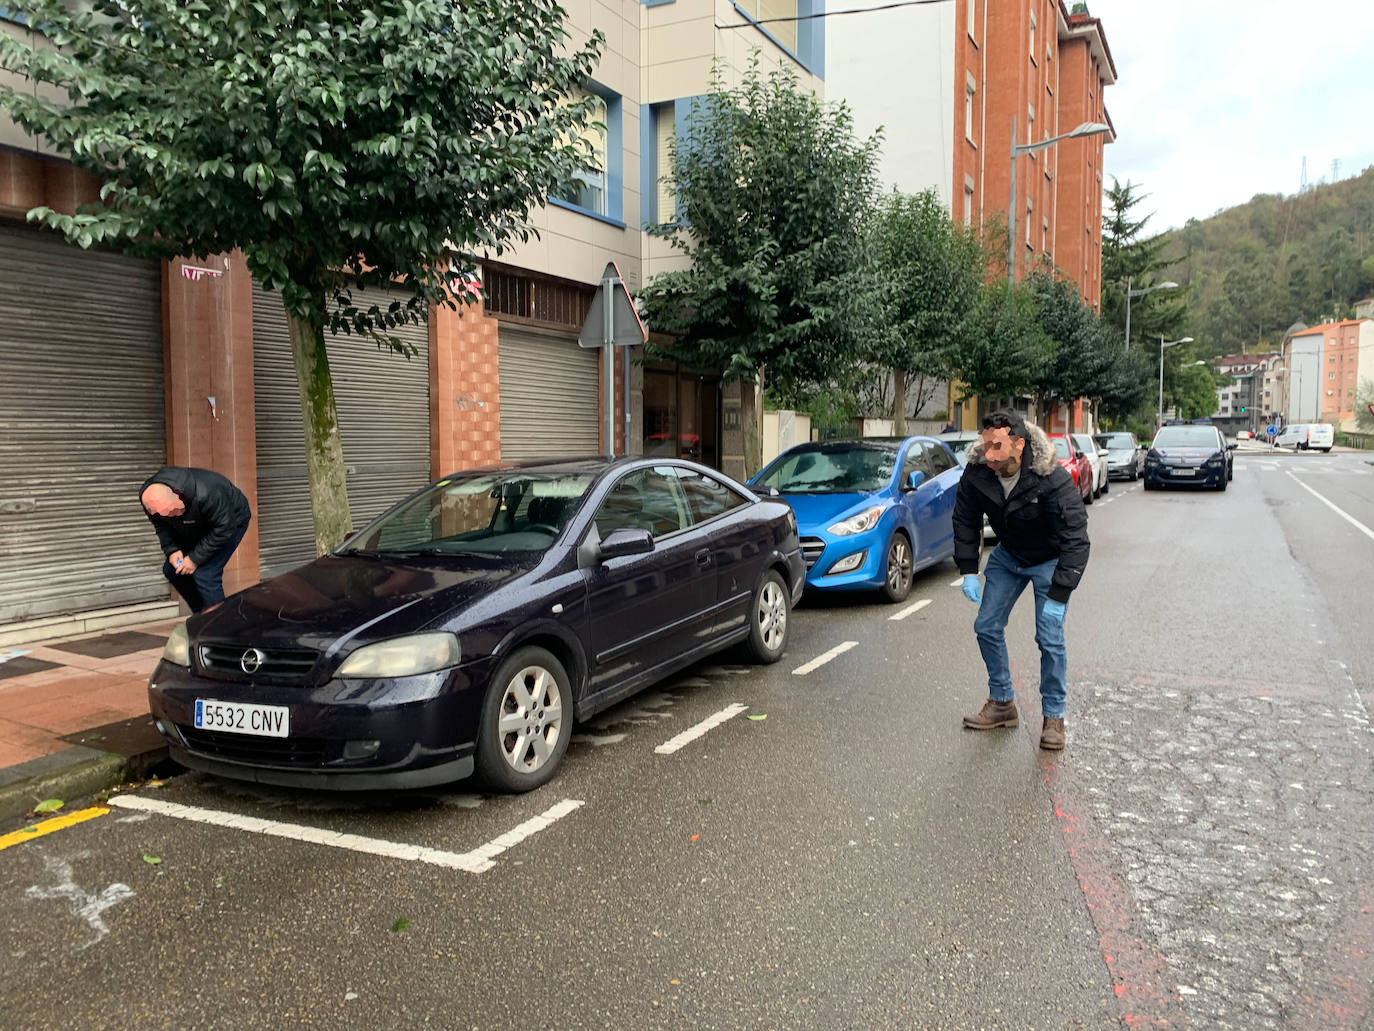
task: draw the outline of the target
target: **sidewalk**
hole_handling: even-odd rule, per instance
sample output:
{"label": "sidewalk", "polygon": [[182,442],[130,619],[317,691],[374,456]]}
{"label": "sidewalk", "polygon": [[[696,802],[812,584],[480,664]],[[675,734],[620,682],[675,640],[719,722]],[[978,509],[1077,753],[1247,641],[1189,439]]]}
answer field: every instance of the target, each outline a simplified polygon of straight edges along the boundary
{"label": "sidewalk", "polygon": [[148,715],[147,683],[171,630],[180,620],[172,619],[75,638],[0,648],[0,822],[14,822],[46,798],[60,798],[69,803],[129,779],[141,777],[168,754]]}

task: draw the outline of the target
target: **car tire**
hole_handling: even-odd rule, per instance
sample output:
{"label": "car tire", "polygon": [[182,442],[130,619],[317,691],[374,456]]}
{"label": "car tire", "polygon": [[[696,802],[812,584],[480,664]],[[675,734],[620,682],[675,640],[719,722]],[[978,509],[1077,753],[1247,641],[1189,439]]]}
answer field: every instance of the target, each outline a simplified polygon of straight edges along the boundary
{"label": "car tire", "polygon": [[1220,479],[1216,489],[1221,492],[1225,492],[1228,487],[1228,481],[1227,477],[1223,475]]}
{"label": "car tire", "polygon": [[1157,485],[1151,481],[1148,477],[1145,477],[1143,481],[1143,490],[1150,491],[1157,489]]}
{"label": "car tire", "polygon": [[1091,505],[1096,497],[1095,492],[1090,486],[1083,499],[1085,505]]}
{"label": "car tire", "polygon": [[790,628],[791,594],[781,574],[774,568],[766,572],[751,598],[747,650],[751,658],[759,664],[773,664],[781,658],[786,647]]}
{"label": "car tire", "polygon": [[912,545],[904,532],[896,531],[889,542],[884,568],[884,583],[882,589],[883,596],[890,602],[896,603],[905,600],[910,593],[914,576],[914,561]]}
{"label": "car tire", "polygon": [[1325,453],[1329,453],[1333,449],[1330,447],[1326,447],[1319,450],[1322,450],[1324,454]]}
{"label": "car tire", "polygon": [[[568,748],[573,722],[573,701],[570,678],[559,659],[544,648],[527,646],[517,649],[500,665],[484,700],[480,720],[475,761],[476,772],[486,784],[498,790],[513,793],[527,792],[551,780]],[[532,743],[537,736],[545,742],[541,750]]]}
{"label": "car tire", "polygon": [[1110,478],[1104,481],[1102,488],[1102,493],[1108,493],[1110,489]]}

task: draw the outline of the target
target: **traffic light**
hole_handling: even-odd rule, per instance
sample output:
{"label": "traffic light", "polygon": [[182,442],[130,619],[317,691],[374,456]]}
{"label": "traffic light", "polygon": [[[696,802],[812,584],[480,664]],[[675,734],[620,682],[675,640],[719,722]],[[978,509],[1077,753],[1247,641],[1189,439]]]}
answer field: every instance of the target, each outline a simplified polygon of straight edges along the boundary
{"label": "traffic light", "polygon": [[1238,411],[1242,414],[1246,413],[1247,410],[1245,406],[1241,406]]}

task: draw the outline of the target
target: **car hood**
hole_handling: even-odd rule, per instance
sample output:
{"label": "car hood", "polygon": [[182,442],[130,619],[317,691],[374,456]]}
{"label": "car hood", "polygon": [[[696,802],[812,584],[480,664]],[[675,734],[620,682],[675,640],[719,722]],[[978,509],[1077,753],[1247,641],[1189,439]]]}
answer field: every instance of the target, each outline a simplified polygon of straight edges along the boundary
{"label": "car hood", "polygon": [[356,555],[326,556],[239,593],[209,611],[190,619],[188,629],[194,638],[233,641],[263,647],[324,649],[334,641],[362,636],[370,640],[416,632],[530,570],[542,556],[532,556],[524,563],[465,556],[404,559]]}
{"label": "car hood", "polygon": [[812,535],[822,532],[829,526],[852,511],[873,504],[887,504],[889,500],[882,492],[866,493],[783,494],[782,498],[794,509],[801,535]]}
{"label": "car hood", "polygon": [[1129,460],[1136,452],[1136,448],[1112,448],[1107,451],[1108,460]]}

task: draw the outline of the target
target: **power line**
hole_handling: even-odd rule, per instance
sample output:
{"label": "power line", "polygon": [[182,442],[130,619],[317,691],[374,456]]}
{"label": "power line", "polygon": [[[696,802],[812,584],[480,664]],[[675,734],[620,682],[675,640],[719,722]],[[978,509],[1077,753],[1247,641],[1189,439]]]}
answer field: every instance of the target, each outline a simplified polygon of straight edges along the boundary
{"label": "power line", "polygon": [[954,0],[894,0],[894,2],[875,7],[827,11],[813,14],[760,19],[727,25],[715,24],[715,29],[730,29],[747,28],[776,23],[790,23],[842,15],[869,13],[914,6],[924,6],[942,3],[950,3]]}

